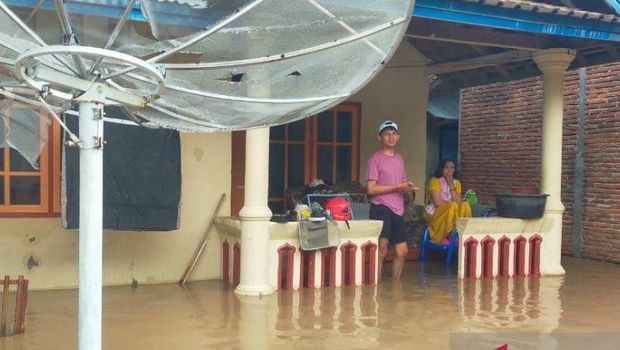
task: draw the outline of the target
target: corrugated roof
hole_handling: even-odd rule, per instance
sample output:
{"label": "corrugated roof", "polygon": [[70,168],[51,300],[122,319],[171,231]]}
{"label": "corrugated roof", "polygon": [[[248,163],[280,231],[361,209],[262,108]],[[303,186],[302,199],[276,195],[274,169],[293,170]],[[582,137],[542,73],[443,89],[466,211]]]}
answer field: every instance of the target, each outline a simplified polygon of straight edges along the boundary
{"label": "corrugated roof", "polygon": [[460,94],[458,89],[452,89],[454,90],[446,91],[433,90],[429,93],[428,106],[428,112],[438,118],[454,120],[459,119],[460,111]]}
{"label": "corrugated roof", "polygon": [[575,8],[553,5],[541,2],[521,0],[460,0],[464,2],[474,3],[483,5],[523,11],[538,12],[544,14],[552,14],[582,19],[596,20],[606,22],[613,22],[620,23],[620,17],[610,14],[588,11]]}
{"label": "corrugated roof", "polygon": [[411,43],[434,65],[450,64],[455,67],[478,58],[488,58],[490,63],[484,67],[462,65],[463,68],[439,73],[441,85],[470,86],[530,77],[540,74],[538,67],[529,59],[496,60],[496,58],[511,50],[532,51],[556,47],[570,48],[577,51],[577,57],[570,68],[620,61],[620,19],[605,0],[417,0],[413,20],[407,35]]}

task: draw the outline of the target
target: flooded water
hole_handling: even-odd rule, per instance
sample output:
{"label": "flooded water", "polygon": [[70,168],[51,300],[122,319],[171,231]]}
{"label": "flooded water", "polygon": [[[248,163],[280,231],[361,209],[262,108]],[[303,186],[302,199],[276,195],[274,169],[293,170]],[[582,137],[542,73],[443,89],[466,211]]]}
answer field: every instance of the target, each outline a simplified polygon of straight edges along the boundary
{"label": "flooded water", "polygon": [[[588,346],[593,349],[620,349],[620,265],[565,258],[563,264],[567,271],[567,276],[555,277],[496,280],[460,281],[452,274],[446,272],[440,262],[429,262],[423,269],[417,263],[407,264],[402,282],[392,282],[388,277],[377,287],[352,287],[284,292],[261,298],[239,298],[217,281],[193,282],[185,290],[173,284],[112,287],[104,289],[104,349],[158,350],[211,349],[377,348],[390,349],[494,349],[505,343],[510,344],[509,349],[582,349]],[[30,293],[25,334],[0,339],[0,349],[77,349],[77,290],[61,291],[36,291]]]}

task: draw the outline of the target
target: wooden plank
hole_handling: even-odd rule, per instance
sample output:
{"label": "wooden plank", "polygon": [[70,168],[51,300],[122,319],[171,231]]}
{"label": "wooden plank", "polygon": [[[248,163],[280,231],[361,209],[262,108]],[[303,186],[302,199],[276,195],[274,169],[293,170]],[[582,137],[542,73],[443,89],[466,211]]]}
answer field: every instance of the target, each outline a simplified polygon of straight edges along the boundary
{"label": "wooden plank", "polygon": [[193,256],[189,264],[179,282],[180,286],[184,286],[189,278],[198,260],[202,254],[206,246],[208,238],[209,232],[213,225],[218,211],[224,201],[225,197],[225,193],[222,193],[216,205],[202,239],[200,244]]}
{"label": "wooden plank", "polygon": [[562,7],[564,8],[560,8],[557,10],[557,14],[563,16],[569,16],[573,13],[573,9],[569,8],[568,8]]}
{"label": "wooden plank", "polygon": [[22,306],[24,299],[24,291],[23,287],[24,281],[24,276],[20,275],[18,278],[17,285],[16,303],[15,308],[15,314],[13,332],[14,335],[22,333],[22,324],[24,315],[22,313]]}
{"label": "wooden plank", "polygon": [[4,276],[3,285],[2,309],[0,323],[0,336],[6,336],[8,316],[8,310],[10,301],[9,296],[10,281],[9,276]]}
{"label": "wooden plank", "polygon": [[515,49],[534,50],[543,49],[547,48],[547,44],[544,38],[528,35],[521,33],[499,31],[462,25],[454,25],[423,19],[416,18],[410,26],[407,37],[416,38],[432,41],[440,41],[465,44],[509,48]]}
{"label": "wooden plank", "polygon": [[25,289],[22,305],[22,318],[21,329],[21,333],[25,333],[26,313],[28,298],[28,294],[29,282],[26,278],[26,280],[24,280],[24,291]]}
{"label": "wooden plank", "polygon": [[24,333],[25,329],[25,320],[26,308],[28,292],[28,280],[23,278],[21,275],[18,284],[18,301],[16,305],[16,317],[14,327],[14,334],[20,334]]}
{"label": "wooden plank", "polygon": [[603,15],[603,17],[601,19],[602,21],[607,22],[611,22],[616,19],[616,16],[612,15]]}
{"label": "wooden plank", "polygon": [[495,66],[511,62],[525,61],[531,58],[531,51],[513,50],[490,55],[484,56],[452,62],[447,62],[428,66],[429,71],[435,74],[440,74],[475,69],[483,67]]}

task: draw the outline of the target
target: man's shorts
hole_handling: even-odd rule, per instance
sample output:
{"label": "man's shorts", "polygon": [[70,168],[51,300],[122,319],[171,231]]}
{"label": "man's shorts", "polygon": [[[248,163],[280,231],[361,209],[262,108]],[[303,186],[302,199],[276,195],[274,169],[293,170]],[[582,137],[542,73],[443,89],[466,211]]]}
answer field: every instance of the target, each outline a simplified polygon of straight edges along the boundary
{"label": "man's shorts", "polygon": [[400,216],[392,212],[391,209],[384,205],[371,204],[369,215],[370,219],[379,220],[383,220],[383,227],[380,236],[380,238],[388,239],[390,244],[393,245],[407,241],[404,216]]}

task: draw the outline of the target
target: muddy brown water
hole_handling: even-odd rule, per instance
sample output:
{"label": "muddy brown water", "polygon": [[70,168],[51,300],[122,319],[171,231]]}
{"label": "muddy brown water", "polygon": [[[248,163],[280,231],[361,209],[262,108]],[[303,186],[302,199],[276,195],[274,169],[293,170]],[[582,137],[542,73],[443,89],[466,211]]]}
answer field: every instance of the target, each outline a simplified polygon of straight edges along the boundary
{"label": "muddy brown water", "polygon": [[[430,262],[422,269],[418,263],[408,263],[401,282],[394,282],[387,278],[378,286],[331,288],[319,290],[284,291],[260,298],[241,298],[217,281],[191,282],[186,290],[173,284],[108,287],[104,289],[103,348],[108,349],[157,350],[208,349],[334,349],[365,348],[398,349],[493,349],[507,342],[509,349],[619,349],[620,342],[620,265],[563,258],[566,276],[496,280],[460,281],[451,273],[447,273],[440,262]],[[0,339],[0,349],[77,349],[77,290],[61,290],[57,291],[30,291],[25,334]],[[388,274],[391,266],[385,265]]]}

